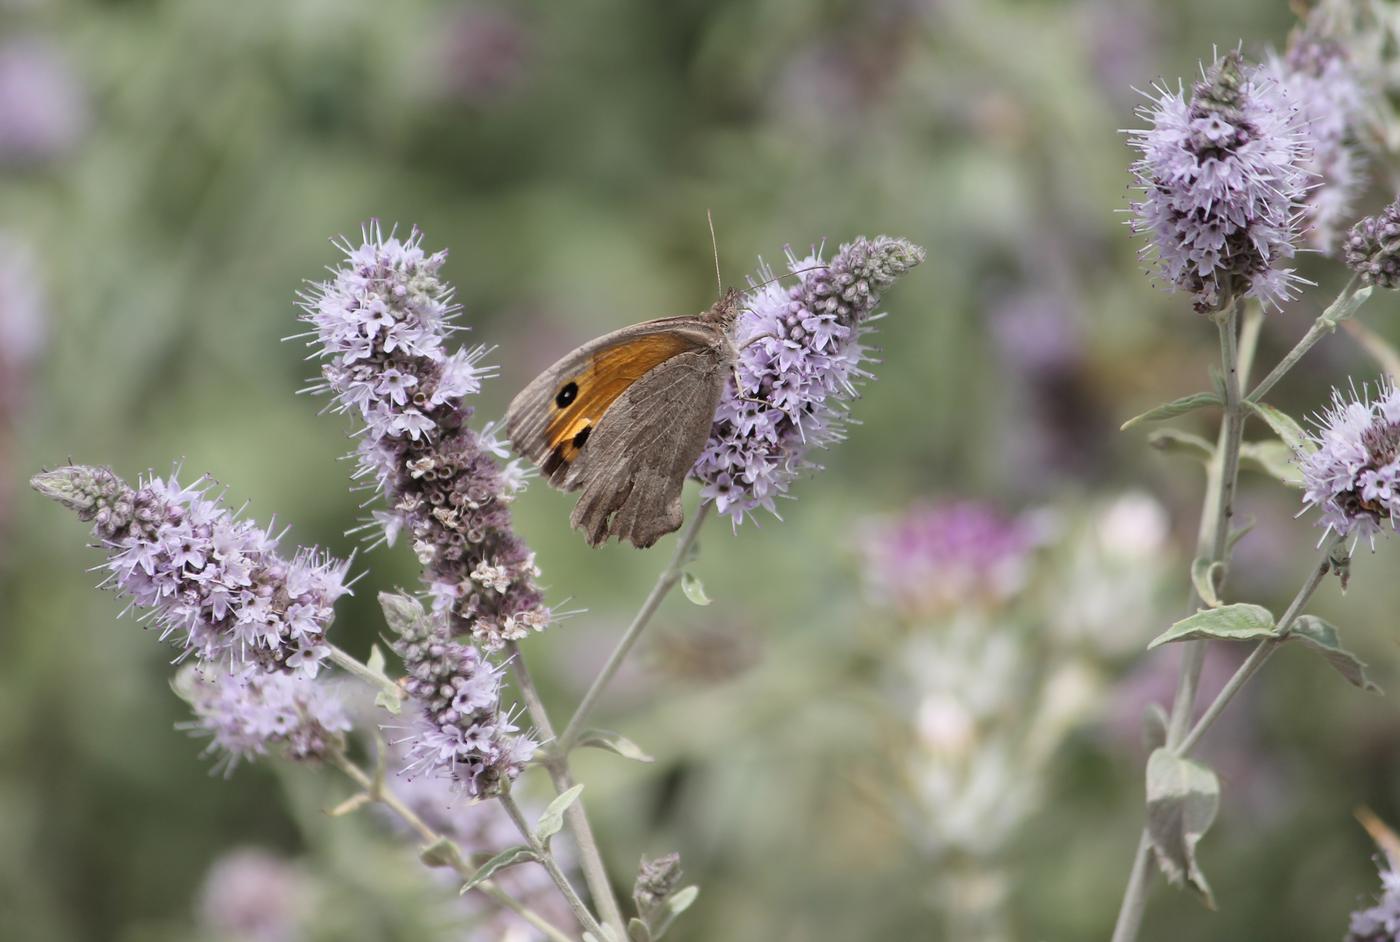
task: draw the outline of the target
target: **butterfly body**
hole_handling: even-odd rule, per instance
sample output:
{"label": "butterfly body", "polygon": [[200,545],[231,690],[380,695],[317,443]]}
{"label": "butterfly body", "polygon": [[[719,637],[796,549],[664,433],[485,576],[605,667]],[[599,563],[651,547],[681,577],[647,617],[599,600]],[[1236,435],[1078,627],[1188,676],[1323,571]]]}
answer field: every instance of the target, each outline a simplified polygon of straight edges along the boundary
{"label": "butterfly body", "polygon": [[644,548],[682,524],[681,493],[685,479],[707,442],[717,407],[738,354],[730,335],[739,310],[740,293],[730,290],[708,310],[697,315],[662,318],[622,328],[583,345],[547,369],[516,396],[506,412],[506,432],[517,452],[535,463],[552,486],[565,491],[582,491],[570,519],[592,546],[614,537]]}

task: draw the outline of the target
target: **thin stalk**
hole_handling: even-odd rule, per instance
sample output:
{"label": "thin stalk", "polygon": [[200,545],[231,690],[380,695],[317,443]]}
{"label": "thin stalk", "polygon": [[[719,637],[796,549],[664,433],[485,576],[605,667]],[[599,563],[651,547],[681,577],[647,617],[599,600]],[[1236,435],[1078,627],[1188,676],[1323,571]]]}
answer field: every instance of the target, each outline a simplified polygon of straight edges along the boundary
{"label": "thin stalk", "polygon": [[[370,799],[384,805],[408,825],[428,846],[444,842],[451,844],[455,852],[450,855],[453,868],[463,880],[469,880],[476,870],[462,855],[459,849],[432,828],[393,792],[350,760],[342,751],[335,751],[330,756],[331,763],[364,790],[364,794]],[[490,879],[477,884],[475,888],[517,914],[553,942],[575,942],[572,938],[529,907],[506,892]]]}
{"label": "thin stalk", "polygon": [[364,663],[337,646],[330,644],[330,657],[333,662],[349,673],[369,683],[398,700],[402,700],[404,695],[401,687],[394,681],[382,672],[373,670]]}
{"label": "thin stalk", "polygon": [[548,848],[536,837],[532,828],[509,792],[503,792],[498,799],[563,896],[583,928],[600,940],[606,937],[597,920],[585,905],[557,864]]}
{"label": "thin stalk", "polygon": [[[1197,548],[1212,562],[1225,562],[1228,556],[1230,528],[1238,471],[1240,445],[1246,418],[1239,393],[1246,378],[1240,365],[1251,363],[1259,331],[1252,328],[1243,335],[1248,344],[1241,350],[1238,331],[1243,299],[1235,299],[1218,319],[1225,406],[1214,459],[1210,464]],[[1111,942],[1134,942],[1139,932],[1146,903],[1151,846],[1144,827],[1132,865]],[[1167,730],[1167,745],[1173,747],[1188,735],[1206,649],[1205,641],[1193,641],[1186,644]],[[1202,601],[1193,586],[1189,599],[1188,609],[1193,614]]]}
{"label": "thin stalk", "polygon": [[1324,542],[1320,559],[1313,567],[1307,580],[1299,590],[1278,623],[1278,636],[1258,643],[1254,649],[1199,718],[1188,734],[1175,748],[1176,755],[1185,755],[1192,749],[1236,694],[1287,637],[1294,623],[1331,568],[1331,554],[1342,538],[1334,535]]}
{"label": "thin stalk", "polygon": [[709,512],[712,502],[706,501],[699,505],[677,543],[667,567],[663,570],[631,623],[618,642],[604,666],[585,694],[559,739],[557,748],[560,755],[566,756],[575,744],[584,724],[595,705],[666,596],[679,580],[689,553]]}
{"label": "thin stalk", "polygon": [[[581,869],[595,906],[604,922],[621,934],[625,932],[625,922],[597,842],[588,819],[582,797],[573,802],[565,812],[565,821],[579,849]],[[510,660],[516,684],[542,740],[548,743],[556,737],[553,726],[520,650],[515,642],[509,642]],[[565,754],[553,753],[544,764],[558,795],[575,785]]]}
{"label": "thin stalk", "polygon": [[1320,315],[1316,318],[1306,333],[1289,352],[1246,397],[1248,402],[1259,402],[1299,361],[1324,335],[1335,331],[1338,321],[1329,316],[1335,310],[1343,306],[1352,293],[1358,279],[1354,273],[1334,302]]}

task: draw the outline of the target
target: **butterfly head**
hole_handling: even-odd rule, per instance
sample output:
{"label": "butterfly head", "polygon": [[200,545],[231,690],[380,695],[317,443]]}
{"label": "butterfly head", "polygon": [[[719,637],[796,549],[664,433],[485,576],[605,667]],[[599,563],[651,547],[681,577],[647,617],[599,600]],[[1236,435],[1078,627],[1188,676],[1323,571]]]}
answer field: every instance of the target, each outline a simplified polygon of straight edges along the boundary
{"label": "butterfly head", "polygon": [[717,326],[726,333],[730,331],[743,308],[742,302],[743,296],[742,292],[732,288],[725,291],[721,297],[704,315],[705,320]]}

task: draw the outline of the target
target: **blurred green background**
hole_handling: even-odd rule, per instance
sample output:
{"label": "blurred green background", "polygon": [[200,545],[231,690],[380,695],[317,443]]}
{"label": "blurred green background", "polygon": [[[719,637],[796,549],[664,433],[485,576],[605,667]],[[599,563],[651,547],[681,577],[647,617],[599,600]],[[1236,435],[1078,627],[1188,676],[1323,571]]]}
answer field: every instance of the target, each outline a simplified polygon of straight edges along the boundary
{"label": "blurred green background", "polygon": [[[225,852],[249,844],[296,862],[319,886],[315,939],[490,938],[451,926],[412,861],[367,817],[332,824],[319,813],[348,793],[327,774],[263,762],[221,781],[175,725],[185,714],[166,684],[169,654],[93,586],[82,526],[26,489],[29,474],[70,457],[135,476],[148,468],[210,472],[257,517],[292,524],[289,541],[350,552],[358,502],[345,488],[347,425],[296,392],[310,373],[291,302],[302,282],[338,259],[326,240],[372,217],[423,227],[428,248],[445,247],[472,341],[492,345],[502,374],[481,396],[478,419],[497,417],[513,392],[576,342],[637,319],[703,309],[715,295],[706,209],[714,213],[725,279],[733,283],[784,247],[889,232],[924,244],[929,258],[886,297],[877,380],[864,389],[850,437],[772,518],[738,530],[712,520],[697,570],[716,603],[703,610],[675,597],[599,717],[657,754],[649,767],[590,753],[577,764],[616,882],[629,887],[638,855],[678,850],[702,894],[673,939],[950,939],[935,902],[952,869],[920,851],[886,799],[891,712],[853,533],[917,500],[976,496],[1010,512],[1081,508],[1130,488],[1153,493],[1170,515],[1165,607],[1124,613],[1154,633],[1176,616],[1200,499],[1200,474],[1116,428],[1131,413],[1203,386],[1216,332],[1184,302],[1150,287],[1123,223],[1135,85],[1192,73],[1214,45],[1281,48],[1294,17],[1284,2],[1117,2],[698,0],[572,4],[8,0],[0,3],[0,575],[0,938],[23,941],[213,939],[198,902],[207,869]],[[1377,890],[1372,845],[1351,814],[1361,804],[1400,824],[1400,718],[1392,699],[1359,695],[1317,663],[1291,653],[1272,665],[1209,744],[1225,787],[1221,820],[1202,846],[1220,913],[1159,885],[1143,939],[1340,938],[1348,912]],[[1141,822],[1139,721],[1112,688],[1068,735],[1045,771],[1045,796],[1004,852],[1011,933],[1022,940],[1106,938]],[[537,484],[516,504],[518,529],[537,550],[552,602],[588,610],[525,645],[555,713],[570,709],[662,565],[667,550],[589,549],[566,525],[569,500]],[[1278,484],[1247,476],[1242,504],[1262,522],[1242,547],[1235,592],[1277,607],[1301,580],[1317,533]],[[1349,595],[1325,587],[1315,608],[1339,624],[1385,688],[1398,687],[1396,547],[1360,554]],[[360,558],[370,571],[336,619],[338,643],[362,654],[381,629],[374,593],[417,580],[403,546]],[[1342,335],[1322,347],[1274,396],[1297,415],[1319,407],[1329,386],[1376,370]],[[1280,356],[1346,277],[1335,262],[1312,256],[1302,266],[1320,287],[1266,325],[1260,363]],[[1174,671],[1175,651],[1138,655],[1136,641],[1107,667],[1110,688]],[[1397,303],[1373,300],[1365,320],[1395,340]]]}

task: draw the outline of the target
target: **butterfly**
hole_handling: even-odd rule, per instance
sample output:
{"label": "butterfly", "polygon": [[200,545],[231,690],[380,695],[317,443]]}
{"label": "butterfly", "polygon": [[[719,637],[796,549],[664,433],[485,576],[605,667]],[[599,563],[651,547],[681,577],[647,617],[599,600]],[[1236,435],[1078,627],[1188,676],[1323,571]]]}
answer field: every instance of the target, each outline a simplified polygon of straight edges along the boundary
{"label": "butterfly", "polygon": [[582,531],[591,547],[616,537],[643,549],[682,525],[681,493],[684,481],[707,442],[719,401],[739,355],[730,333],[741,309],[741,292],[730,289],[707,310],[696,315],[659,318],[613,331],[572,351],[529,383],[511,402],[505,418],[506,433],[517,453],[534,462],[551,485],[566,492],[581,491],[570,518],[571,526]]}

